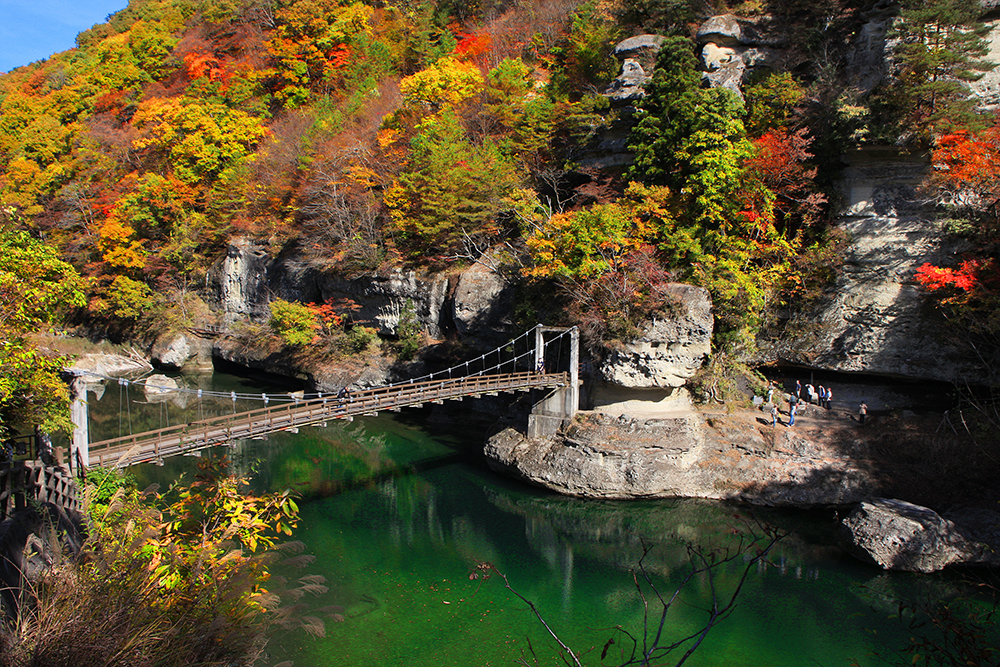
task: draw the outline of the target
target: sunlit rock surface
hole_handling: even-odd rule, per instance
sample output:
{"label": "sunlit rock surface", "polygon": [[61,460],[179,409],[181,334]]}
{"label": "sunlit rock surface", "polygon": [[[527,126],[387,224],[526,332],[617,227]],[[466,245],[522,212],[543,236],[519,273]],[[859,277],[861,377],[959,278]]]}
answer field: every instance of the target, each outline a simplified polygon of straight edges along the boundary
{"label": "sunlit rock surface", "polygon": [[937,222],[923,203],[919,187],[929,168],[926,156],[902,153],[892,148],[858,151],[847,156],[849,162],[841,181],[844,204],[837,226],[845,233],[847,242],[836,284],[827,289],[826,297],[814,311],[797,315],[775,339],[761,342],[765,358],[822,369],[920,379],[979,383],[990,379],[974,353],[962,345],[932,307],[913,278],[921,264],[954,265],[968,247],[964,241],[949,236],[942,223]]}
{"label": "sunlit rock surface", "polygon": [[786,506],[840,505],[858,502],[873,493],[877,483],[863,465],[863,447],[845,432],[843,438],[825,442],[812,437],[801,424],[795,428],[773,427],[753,416],[720,414],[710,418],[689,408],[654,416],[583,414],[561,434],[547,439],[529,439],[510,427],[490,438],[484,451],[489,465],[495,470],[568,495],[617,499],[687,497],[736,500],[761,505]]}

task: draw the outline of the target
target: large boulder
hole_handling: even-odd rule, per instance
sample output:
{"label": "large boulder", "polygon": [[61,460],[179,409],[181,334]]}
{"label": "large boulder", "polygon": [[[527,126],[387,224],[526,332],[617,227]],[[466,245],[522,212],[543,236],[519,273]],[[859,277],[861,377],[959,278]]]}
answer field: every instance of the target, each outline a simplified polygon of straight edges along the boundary
{"label": "large boulder", "polygon": [[860,559],[876,564],[885,569],[918,572],[934,572],[955,564],[999,564],[1000,560],[992,547],[974,538],[982,535],[959,525],[928,508],[895,499],[875,498],[859,504],[841,524],[841,532],[846,548]]}
{"label": "large boulder", "polygon": [[713,328],[712,304],[708,291],[703,288],[682,284],[671,284],[667,290],[675,305],[669,315],[655,318],[646,325],[639,337],[610,352],[596,369],[603,380],[625,387],[680,387],[696,373],[710,353]]}
{"label": "large boulder", "polygon": [[652,34],[643,34],[628,38],[618,43],[613,51],[613,55],[621,61],[632,60],[636,61],[642,68],[651,73],[655,66],[659,50],[666,39],[664,36]]}
{"label": "large boulder", "polygon": [[153,363],[167,370],[200,371],[212,371],[212,345],[211,341],[188,334],[181,333],[162,336],[155,341],[151,349],[151,358]]}

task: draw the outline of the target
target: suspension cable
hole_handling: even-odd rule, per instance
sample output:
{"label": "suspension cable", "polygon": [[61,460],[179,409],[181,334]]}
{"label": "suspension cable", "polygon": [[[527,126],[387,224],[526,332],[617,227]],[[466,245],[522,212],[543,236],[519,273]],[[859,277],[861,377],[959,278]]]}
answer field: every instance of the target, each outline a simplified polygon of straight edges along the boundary
{"label": "suspension cable", "polygon": [[[512,364],[512,372],[516,372],[521,361],[532,359],[535,355],[534,347],[531,343],[531,337],[534,333],[534,329],[530,329],[512,340],[473,359],[467,360],[448,368],[387,385],[391,387],[445,378],[452,379],[469,376],[480,376],[501,373],[508,364]],[[116,380],[120,387],[119,395],[120,404],[123,386],[130,434],[132,430],[131,405],[129,394],[129,384],[141,384],[148,388],[197,395],[200,406],[205,398],[229,399],[235,412],[237,399],[244,401],[286,403],[322,398],[321,392],[314,395],[291,393],[265,394],[216,391],[163,386],[150,384],[147,379],[142,379],[149,373],[145,373],[137,380],[127,380],[89,371],[80,374],[107,381]],[[562,338],[573,330],[568,328],[553,339],[543,343],[544,356],[552,345],[557,345],[558,354],[561,354]],[[516,346],[524,338],[526,352],[518,354]],[[504,348],[510,348],[512,356],[504,360]],[[490,356],[497,353],[497,362],[491,365]],[[119,410],[119,431],[121,431],[121,410]],[[529,363],[528,368],[534,368],[536,364]],[[477,365],[481,368],[477,371],[471,372]]]}

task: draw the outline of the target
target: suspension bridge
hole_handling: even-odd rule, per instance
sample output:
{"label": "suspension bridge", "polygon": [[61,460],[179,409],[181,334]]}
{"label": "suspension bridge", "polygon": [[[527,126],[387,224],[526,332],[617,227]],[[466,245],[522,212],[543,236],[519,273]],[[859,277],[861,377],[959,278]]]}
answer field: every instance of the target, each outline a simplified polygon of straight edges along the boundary
{"label": "suspension bridge", "polygon": [[[189,453],[244,438],[258,438],[277,431],[293,431],[303,426],[321,424],[336,419],[350,419],[357,415],[373,415],[379,412],[486,395],[537,390],[549,390],[534,404],[529,422],[529,435],[537,436],[552,432],[574,416],[579,404],[579,334],[576,328],[547,327],[538,325],[515,339],[477,358],[431,374],[382,387],[333,395],[320,393],[298,396],[292,395],[282,404],[270,406],[267,394],[252,397],[263,401],[265,407],[241,412],[235,412],[237,394],[220,393],[214,398],[231,398],[234,409],[232,413],[90,443],[87,426],[86,391],[75,385],[74,412],[75,431],[70,454],[70,465],[80,470],[90,466],[126,466],[149,462],[160,462],[166,457]],[[217,393],[147,385],[146,388],[167,392],[191,392],[200,399]],[[568,359],[563,358],[563,342],[568,339]],[[106,377],[128,387],[130,381]],[[546,340],[546,334],[559,334]]]}

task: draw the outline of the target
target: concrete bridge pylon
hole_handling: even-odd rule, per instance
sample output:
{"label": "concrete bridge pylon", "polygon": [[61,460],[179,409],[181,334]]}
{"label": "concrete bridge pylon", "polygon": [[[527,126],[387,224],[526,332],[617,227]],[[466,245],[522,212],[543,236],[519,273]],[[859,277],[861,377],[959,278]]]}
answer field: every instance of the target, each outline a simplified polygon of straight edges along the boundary
{"label": "concrete bridge pylon", "polygon": [[558,332],[562,334],[569,332],[570,336],[569,373],[570,380],[567,386],[555,388],[533,406],[528,419],[528,438],[541,438],[553,435],[572,421],[579,409],[580,397],[580,387],[579,368],[580,364],[579,347],[579,329],[575,327],[552,327],[539,324],[535,328],[535,353],[537,369],[541,371],[545,369],[545,346],[544,333],[549,332]]}

